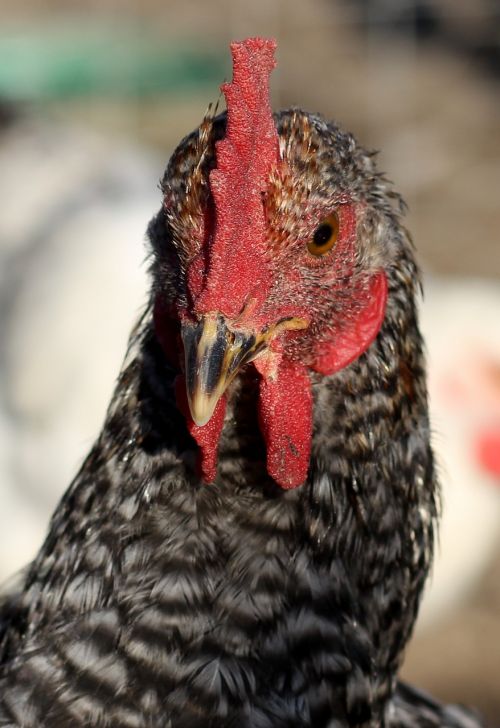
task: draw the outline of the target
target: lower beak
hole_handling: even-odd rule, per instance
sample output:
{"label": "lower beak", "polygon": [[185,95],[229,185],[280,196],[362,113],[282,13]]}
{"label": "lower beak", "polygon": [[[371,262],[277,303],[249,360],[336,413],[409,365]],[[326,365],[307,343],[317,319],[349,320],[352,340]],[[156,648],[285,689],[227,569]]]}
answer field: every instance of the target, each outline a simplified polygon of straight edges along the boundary
{"label": "lower beak", "polygon": [[191,415],[196,425],[203,426],[210,420],[218,401],[241,368],[266,348],[268,336],[230,329],[222,316],[215,313],[206,315],[197,324],[185,323],[182,327],[182,336],[185,354],[185,371],[187,395]]}

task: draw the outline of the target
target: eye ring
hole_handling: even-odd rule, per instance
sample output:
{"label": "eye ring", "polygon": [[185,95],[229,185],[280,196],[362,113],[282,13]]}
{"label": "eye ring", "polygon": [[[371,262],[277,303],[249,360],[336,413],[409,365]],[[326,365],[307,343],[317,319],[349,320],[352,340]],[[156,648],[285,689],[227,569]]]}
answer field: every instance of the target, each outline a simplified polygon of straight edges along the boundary
{"label": "eye ring", "polygon": [[333,212],[319,224],[308,242],[307,246],[309,253],[317,257],[322,256],[329,252],[334,246],[337,241],[339,232],[339,217],[337,212]]}

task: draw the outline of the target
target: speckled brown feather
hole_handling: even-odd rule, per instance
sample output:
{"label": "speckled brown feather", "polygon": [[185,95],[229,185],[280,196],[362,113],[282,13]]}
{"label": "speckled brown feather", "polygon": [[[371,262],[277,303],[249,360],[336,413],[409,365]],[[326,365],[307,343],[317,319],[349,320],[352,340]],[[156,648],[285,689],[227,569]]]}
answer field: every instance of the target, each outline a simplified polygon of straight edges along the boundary
{"label": "speckled brown feather", "polygon": [[[400,223],[401,201],[375,169],[374,161],[352,138],[318,116],[291,109],[275,116],[286,167],[282,177],[272,179],[266,204],[270,220],[280,210],[281,224],[270,231],[270,247],[290,247],[301,225],[301,207],[315,197],[333,204],[346,195],[363,205],[364,213],[358,223],[355,277],[360,270],[384,268],[390,287],[385,321],[375,343],[349,367],[327,378],[313,373],[314,423],[311,464],[305,485],[285,492],[268,477],[256,409],[257,375],[250,367],[232,384],[220,447],[216,482],[205,486],[195,474],[196,447],[176,406],[173,387],[178,368],[160,346],[149,309],[135,331],[100,437],[54,514],[48,536],[19,593],[4,609],[0,654],[0,726],[46,727],[309,728],[446,726],[456,728],[480,725],[459,711],[446,711],[402,689],[392,698],[403,650],[409,637],[432,556],[439,497],[430,442],[424,365],[415,302],[420,283],[411,245]],[[224,134],[225,115],[206,121],[175,151],[161,186],[168,202],[148,227],[152,246],[153,301],[160,292],[167,307],[186,294],[184,272],[192,236],[207,200],[206,178],[214,162],[214,141]],[[317,311],[318,328],[325,313]]]}

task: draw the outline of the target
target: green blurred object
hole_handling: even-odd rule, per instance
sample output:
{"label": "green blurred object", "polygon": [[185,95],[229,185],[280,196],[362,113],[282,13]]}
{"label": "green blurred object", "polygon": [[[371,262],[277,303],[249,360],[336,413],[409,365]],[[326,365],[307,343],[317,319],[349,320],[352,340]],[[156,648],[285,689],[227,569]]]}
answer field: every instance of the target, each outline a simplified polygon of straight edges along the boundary
{"label": "green blurred object", "polygon": [[18,101],[30,101],[95,96],[122,98],[157,95],[163,92],[182,92],[220,83],[229,70],[226,53],[219,53],[190,45],[172,45],[144,33],[121,32],[117,34],[116,29],[101,29],[97,32],[89,30],[77,31],[73,27],[70,31],[62,29],[45,32],[38,30],[30,33],[0,32],[0,97]]}

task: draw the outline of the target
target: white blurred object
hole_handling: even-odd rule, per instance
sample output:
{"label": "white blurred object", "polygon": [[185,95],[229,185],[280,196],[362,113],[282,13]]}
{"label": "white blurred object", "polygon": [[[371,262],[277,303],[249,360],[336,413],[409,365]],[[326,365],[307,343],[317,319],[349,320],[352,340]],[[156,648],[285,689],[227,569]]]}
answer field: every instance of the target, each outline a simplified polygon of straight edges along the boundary
{"label": "white blurred object", "polygon": [[144,151],[54,124],[32,124],[28,119],[3,132],[0,147],[0,192],[4,213],[0,218],[0,333],[2,340],[0,369],[0,582],[32,559],[46,534],[48,520],[57,502],[78,469],[99,430],[125,351],[128,334],[146,299],[145,230],[149,220],[162,203],[158,185],[164,160],[159,165]]}
{"label": "white blurred object", "polygon": [[425,628],[443,616],[472,592],[487,565],[500,549],[500,472],[497,468],[497,458],[500,454],[500,284],[480,279],[453,279],[431,278],[426,281],[421,321],[428,352],[429,386],[433,439],[443,490],[443,516],[433,573],[425,595],[419,619],[419,628]]}

